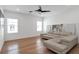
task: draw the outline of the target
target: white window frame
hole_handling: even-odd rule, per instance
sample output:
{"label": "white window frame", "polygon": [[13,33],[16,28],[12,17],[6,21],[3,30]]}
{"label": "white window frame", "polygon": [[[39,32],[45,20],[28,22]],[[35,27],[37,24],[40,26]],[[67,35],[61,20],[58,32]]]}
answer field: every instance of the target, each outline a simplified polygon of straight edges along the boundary
{"label": "white window frame", "polygon": [[43,28],[42,27],[43,23],[42,25],[42,21],[37,21],[37,32],[42,32]]}
{"label": "white window frame", "polygon": [[15,19],[7,18],[7,32],[10,33],[18,33],[18,19]]}

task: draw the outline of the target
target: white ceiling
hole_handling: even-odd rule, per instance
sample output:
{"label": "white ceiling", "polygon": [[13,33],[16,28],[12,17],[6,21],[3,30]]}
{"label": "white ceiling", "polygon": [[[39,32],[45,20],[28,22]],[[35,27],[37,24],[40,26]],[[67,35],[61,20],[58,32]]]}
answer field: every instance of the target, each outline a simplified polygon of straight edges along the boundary
{"label": "white ceiling", "polygon": [[[27,11],[33,11],[38,9],[38,5],[0,5],[0,8],[7,10],[19,12],[24,13],[30,13]],[[62,13],[73,7],[74,7],[76,6],[63,5],[42,5],[42,9],[45,10],[50,10],[51,12],[43,14],[44,15],[46,16],[51,15],[55,15],[61,13]],[[33,13],[37,15],[39,13]],[[77,7],[78,7],[78,6],[77,5]]]}

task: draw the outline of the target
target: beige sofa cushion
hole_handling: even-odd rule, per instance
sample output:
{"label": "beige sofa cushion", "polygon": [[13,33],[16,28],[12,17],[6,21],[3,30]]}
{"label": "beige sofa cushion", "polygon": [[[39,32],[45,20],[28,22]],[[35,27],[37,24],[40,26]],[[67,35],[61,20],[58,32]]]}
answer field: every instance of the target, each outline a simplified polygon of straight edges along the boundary
{"label": "beige sofa cushion", "polygon": [[71,42],[72,40],[77,39],[77,36],[73,35],[71,35],[66,37],[64,36],[65,37],[61,40],[68,42]]}
{"label": "beige sofa cushion", "polygon": [[70,32],[50,32],[49,34],[61,35],[66,36],[73,34]]}
{"label": "beige sofa cushion", "polygon": [[52,40],[48,40],[44,42],[47,46],[47,47],[51,47],[49,48],[54,49],[58,51],[62,51],[68,48],[69,47],[60,43],[60,41],[59,39],[56,43],[55,41],[51,39]]}
{"label": "beige sofa cushion", "polygon": [[45,38],[49,37],[49,39],[58,38],[63,38],[63,36],[52,34],[44,34],[46,35],[41,35],[41,38]]}

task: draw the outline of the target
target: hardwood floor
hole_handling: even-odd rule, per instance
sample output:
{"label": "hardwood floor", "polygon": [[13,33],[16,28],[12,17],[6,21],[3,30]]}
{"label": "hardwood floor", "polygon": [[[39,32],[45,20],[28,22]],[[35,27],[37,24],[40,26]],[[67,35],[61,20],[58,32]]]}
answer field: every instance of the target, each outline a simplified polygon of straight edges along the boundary
{"label": "hardwood floor", "polygon": [[[2,47],[2,52],[0,53],[5,54],[56,54],[54,52],[49,50],[45,47],[43,45],[40,39],[40,37],[34,37],[30,38],[26,38],[17,40],[10,41],[6,41],[4,44],[3,49]],[[78,54],[79,52],[79,45],[75,46],[71,51],[68,52],[71,54]]]}

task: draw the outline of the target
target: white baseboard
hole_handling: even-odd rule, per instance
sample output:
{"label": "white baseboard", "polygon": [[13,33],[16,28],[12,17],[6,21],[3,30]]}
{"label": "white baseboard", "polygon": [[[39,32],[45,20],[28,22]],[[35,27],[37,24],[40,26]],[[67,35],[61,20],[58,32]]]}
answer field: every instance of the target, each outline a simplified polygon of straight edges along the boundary
{"label": "white baseboard", "polygon": [[35,35],[24,36],[21,36],[16,38],[10,39],[5,39],[5,41],[15,40],[23,38],[27,38],[31,37],[40,36],[40,34],[37,34]]}

